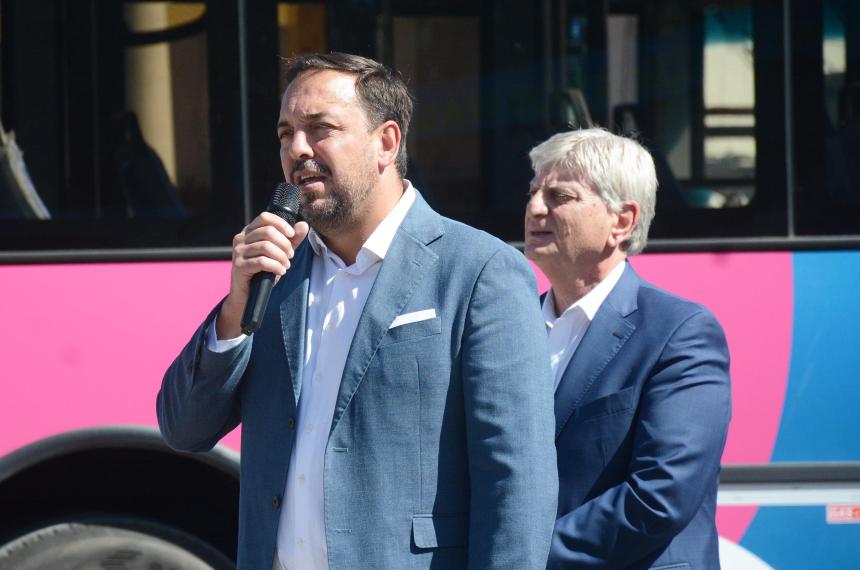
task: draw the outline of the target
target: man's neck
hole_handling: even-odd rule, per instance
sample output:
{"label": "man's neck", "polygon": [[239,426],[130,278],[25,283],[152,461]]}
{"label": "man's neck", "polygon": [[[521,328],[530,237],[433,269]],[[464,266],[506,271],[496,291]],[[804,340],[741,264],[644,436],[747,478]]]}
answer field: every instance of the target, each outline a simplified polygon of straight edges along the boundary
{"label": "man's neck", "polygon": [[555,272],[545,272],[552,285],[555,317],[560,316],[566,309],[584,297],[605,279],[619,263],[623,263],[626,257],[622,255],[608,258],[597,266],[592,267],[586,271],[569,268],[561,268]]}
{"label": "man's neck", "polygon": [[327,247],[333,252],[348,266],[354,263],[361,248],[373,232],[398,203],[406,188],[406,183],[399,177],[395,180],[383,180],[383,184],[379,188],[372,190],[367,199],[364,211],[357,214],[355,223],[339,228],[330,235],[326,234],[321,236]]}

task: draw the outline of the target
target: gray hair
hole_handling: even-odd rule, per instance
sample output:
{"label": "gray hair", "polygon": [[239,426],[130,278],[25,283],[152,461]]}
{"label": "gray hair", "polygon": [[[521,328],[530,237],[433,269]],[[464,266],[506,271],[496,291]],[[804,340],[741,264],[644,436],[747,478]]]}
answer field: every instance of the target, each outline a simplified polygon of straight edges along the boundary
{"label": "gray hair", "polygon": [[559,133],[533,148],[529,153],[534,173],[541,175],[554,168],[567,171],[589,184],[611,211],[620,213],[622,201],[637,201],[640,207],[640,218],[629,239],[621,244],[628,256],[641,252],[647,241],[648,231],[655,212],[657,181],[653,159],[644,147],[632,139],[616,135],[600,128],[593,128]]}

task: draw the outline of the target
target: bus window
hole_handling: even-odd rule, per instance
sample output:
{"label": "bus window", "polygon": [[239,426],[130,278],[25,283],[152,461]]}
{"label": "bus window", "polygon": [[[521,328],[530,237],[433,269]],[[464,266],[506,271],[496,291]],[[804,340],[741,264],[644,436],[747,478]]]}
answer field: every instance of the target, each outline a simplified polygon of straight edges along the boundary
{"label": "bus window", "polygon": [[[727,0],[711,2],[668,3],[651,0],[613,0],[606,3],[566,0],[547,19],[552,56],[549,63],[554,93],[582,95],[589,111],[586,115],[596,124],[638,138],[654,155],[660,186],[656,217],[651,233],[654,238],[694,238],[780,235],[786,231],[783,63],[780,6],[774,1]],[[549,120],[550,132],[585,126],[592,121]],[[551,107],[551,117],[566,116]],[[564,23],[554,27],[553,18]]]}
{"label": "bus window", "polygon": [[410,164],[407,176],[420,189],[431,204],[444,204],[449,214],[455,216],[478,210],[482,205],[481,187],[480,92],[480,47],[478,34],[472,33],[481,26],[478,17],[473,15],[455,16],[414,16],[393,17],[393,65],[408,80],[420,110],[415,116],[409,141]]}
{"label": "bus window", "polygon": [[[703,69],[702,150],[704,154],[699,177],[708,180],[726,179],[730,185],[719,188],[706,188],[704,196],[692,195],[688,201],[694,206],[719,207],[745,207],[754,196],[755,186],[743,182],[755,179],[754,98],[754,83],[752,29],[751,11],[748,6],[726,10],[711,5],[704,8]],[[687,192],[694,192],[698,189],[690,188]]]}
{"label": "bus window", "polygon": [[[183,218],[187,216],[185,203],[193,210],[205,206],[207,189],[211,184],[207,161],[209,153],[208,107],[206,103],[206,67],[205,38],[196,34],[174,42],[126,46],[124,51],[125,91],[125,110],[118,113],[112,124],[115,137],[114,148],[117,182],[123,196],[127,215],[134,218],[141,217]],[[202,4],[177,4],[162,2],[128,4],[123,7],[123,21],[132,35],[156,32],[192,22],[203,15],[205,8]]]}
{"label": "bus window", "polygon": [[795,31],[798,55],[795,59],[796,73],[811,79],[794,87],[798,105],[795,115],[796,131],[804,134],[795,138],[795,154],[797,177],[796,202],[798,234],[844,234],[857,232],[860,213],[860,93],[860,6],[850,0],[826,0],[797,6],[798,13],[792,16],[800,19]]}
{"label": "bus window", "polygon": [[[768,46],[778,38],[779,30],[765,24],[775,13],[754,9],[751,1],[671,3],[644,0],[639,2],[610,2],[606,18],[608,82],[605,127],[638,137],[649,149],[655,158],[660,186],[657,215],[651,234],[658,238],[760,235],[778,234],[785,225],[783,148],[779,143],[783,131],[776,127],[783,122],[781,100],[781,82],[764,81],[781,62],[781,54]],[[766,131],[767,145],[759,144]]]}
{"label": "bus window", "polygon": [[549,19],[543,8],[536,10],[532,3],[511,1],[495,2],[432,0],[419,2],[393,2],[371,3],[357,1],[326,3],[324,15],[327,49],[357,53],[379,60],[399,70],[416,97],[415,113],[407,140],[409,159],[407,177],[440,213],[478,227],[510,242],[521,240],[524,199],[531,175],[527,152],[546,137],[547,96],[550,90],[545,69],[545,38],[540,29]]}
{"label": "bus window", "polygon": [[[326,8],[324,3],[305,3],[299,4],[279,2],[277,7],[278,41],[279,54],[283,57],[288,57],[304,53],[326,52]],[[284,78],[280,77],[280,91],[285,90]]]}
{"label": "bus window", "polygon": [[20,153],[17,165],[6,152],[2,168],[17,175],[0,177],[0,216],[4,221],[4,248],[21,249],[223,244],[231,235],[221,223],[232,218],[231,231],[241,222],[232,212],[241,211],[240,186],[229,182],[229,166],[213,159],[213,140],[218,140],[217,125],[225,122],[220,101],[212,105],[213,67],[230,74],[216,51],[224,48],[210,44],[210,27],[218,25],[205,2],[127,2],[93,3],[87,7],[65,0],[5,0],[2,5],[2,122],[6,149],[13,141]]}

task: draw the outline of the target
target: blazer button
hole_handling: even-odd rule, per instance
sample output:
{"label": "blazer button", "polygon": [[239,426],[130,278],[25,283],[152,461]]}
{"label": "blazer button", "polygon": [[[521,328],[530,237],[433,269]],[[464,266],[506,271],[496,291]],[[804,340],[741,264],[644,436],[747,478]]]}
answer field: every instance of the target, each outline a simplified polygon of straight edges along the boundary
{"label": "blazer button", "polygon": [[290,429],[294,429],[296,425],[296,422],[294,417],[290,417],[288,420],[288,426]]}
{"label": "blazer button", "polygon": [[280,497],[276,495],[272,497],[272,504],[275,509],[278,509],[280,506]]}

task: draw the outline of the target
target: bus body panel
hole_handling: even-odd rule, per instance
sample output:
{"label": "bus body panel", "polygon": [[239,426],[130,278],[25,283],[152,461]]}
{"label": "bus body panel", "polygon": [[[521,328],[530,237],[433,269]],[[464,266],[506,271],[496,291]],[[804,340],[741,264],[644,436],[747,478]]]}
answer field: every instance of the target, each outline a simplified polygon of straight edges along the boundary
{"label": "bus body panel", "polygon": [[[229,291],[229,262],[120,263],[51,265],[24,265],[0,267],[0,280],[4,285],[0,308],[5,324],[0,340],[4,366],[2,371],[4,395],[0,400],[0,417],[4,418],[0,438],[0,456],[48,436],[88,427],[118,424],[156,425],[155,398],[165,369],[208,312]],[[238,450],[238,435],[232,433],[223,443]]]}

